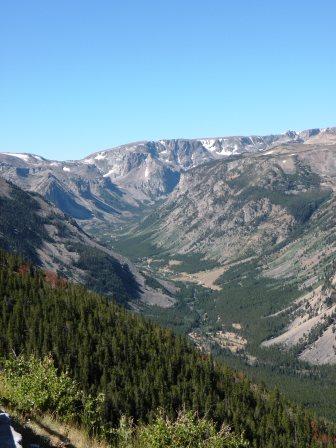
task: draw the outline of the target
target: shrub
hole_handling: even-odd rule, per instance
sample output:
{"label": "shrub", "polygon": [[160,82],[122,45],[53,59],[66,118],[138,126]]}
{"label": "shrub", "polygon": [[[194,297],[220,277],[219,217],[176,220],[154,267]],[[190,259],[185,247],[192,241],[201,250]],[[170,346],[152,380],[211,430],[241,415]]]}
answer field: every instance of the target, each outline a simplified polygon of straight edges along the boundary
{"label": "shrub", "polygon": [[20,411],[26,413],[38,413],[48,411],[56,415],[65,421],[76,420],[82,406],[82,399],[81,392],[74,381],[65,373],[58,374],[51,357],[45,357],[41,362],[32,356],[26,357],[20,356],[7,359],[2,362],[2,370],[0,378],[1,384],[1,393],[2,397]]}
{"label": "shrub", "polygon": [[218,431],[215,425],[212,421],[205,418],[198,418],[194,412],[188,412],[180,412],[176,420],[171,420],[162,413],[161,411],[152,423],[140,426],[136,430],[132,426],[132,421],[126,419],[122,419],[118,430],[118,448],[241,448],[249,446],[243,439],[232,434],[228,426],[224,426]]}

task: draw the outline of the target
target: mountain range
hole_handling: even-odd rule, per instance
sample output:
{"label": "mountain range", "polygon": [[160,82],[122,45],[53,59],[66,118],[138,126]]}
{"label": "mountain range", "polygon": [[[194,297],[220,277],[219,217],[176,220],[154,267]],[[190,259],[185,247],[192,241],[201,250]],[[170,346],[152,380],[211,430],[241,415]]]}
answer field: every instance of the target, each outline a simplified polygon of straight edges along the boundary
{"label": "mountain range", "polygon": [[[290,131],[280,135],[166,140],[137,142],[97,152],[77,161],[54,161],[32,154],[0,153],[0,204],[1,210],[0,243],[3,248],[21,253],[45,269],[87,285],[90,289],[118,298],[120,302],[163,324],[188,335],[201,351],[216,353],[234,366],[238,365],[271,382],[292,382],[285,387],[297,398],[300,381],[311,381],[315,388],[332,386],[334,373],[328,366],[336,363],[336,240],[335,236],[336,144],[336,128]],[[326,368],[308,380],[306,371],[313,372],[313,366]],[[314,406],[322,408],[324,403],[314,402]]]}
{"label": "mountain range", "polygon": [[289,131],[285,134],[265,136],[211,138],[189,140],[185,139],[138,142],[94,153],[81,160],[60,162],[48,160],[40,156],[30,154],[0,153],[0,175],[24,189],[39,193],[52,202],[61,210],[70,216],[81,221],[83,227],[90,228],[100,225],[109,229],[112,223],[126,222],[144,207],[172,192],[179,183],[181,175],[191,169],[210,161],[215,161],[242,154],[255,154],[283,144],[293,143],[314,144],[330,144],[336,142],[336,128],[315,129],[299,132]]}

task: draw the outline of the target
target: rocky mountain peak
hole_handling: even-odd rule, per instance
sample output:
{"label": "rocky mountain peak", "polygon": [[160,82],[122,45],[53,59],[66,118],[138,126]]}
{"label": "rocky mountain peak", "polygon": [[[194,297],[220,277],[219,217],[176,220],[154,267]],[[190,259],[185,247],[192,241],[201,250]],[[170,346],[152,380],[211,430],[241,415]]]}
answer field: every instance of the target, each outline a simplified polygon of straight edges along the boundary
{"label": "rocky mountain peak", "polygon": [[63,161],[52,161],[33,154],[0,153],[0,174],[5,178],[17,184],[22,188],[40,193],[53,202],[65,212],[78,219],[89,220],[96,217],[100,220],[117,221],[123,216],[130,213],[134,209],[163,197],[173,191],[178,183],[182,173],[208,162],[224,159],[246,153],[259,153],[281,145],[302,143],[307,144],[336,144],[336,128],[312,129],[300,132],[288,131],[283,134],[260,136],[236,136],[190,139],[165,139],[157,141],[140,141],[93,153],[81,160]]}

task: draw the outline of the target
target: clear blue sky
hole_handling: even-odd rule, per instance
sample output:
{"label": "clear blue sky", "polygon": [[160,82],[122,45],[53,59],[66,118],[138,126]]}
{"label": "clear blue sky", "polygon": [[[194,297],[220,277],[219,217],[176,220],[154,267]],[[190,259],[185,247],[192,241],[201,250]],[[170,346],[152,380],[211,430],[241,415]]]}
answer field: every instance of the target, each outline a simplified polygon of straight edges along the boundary
{"label": "clear blue sky", "polygon": [[31,152],[58,159],[80,158],[93,151],[136,140],[280,132],[287,130],[336,125],[336,0],[202,0],[95,0],[56,0],[1,0],[0,8],[0,151]]}

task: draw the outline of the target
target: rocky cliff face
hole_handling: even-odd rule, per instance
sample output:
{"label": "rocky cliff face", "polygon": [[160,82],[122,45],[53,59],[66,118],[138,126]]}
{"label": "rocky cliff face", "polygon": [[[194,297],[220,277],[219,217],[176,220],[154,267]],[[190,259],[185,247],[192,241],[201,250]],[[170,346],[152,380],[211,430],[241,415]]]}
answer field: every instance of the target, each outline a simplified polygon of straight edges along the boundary
{"label": "rocky cliff face", "polygon": [[296,227],[305,223],[319,206],[328,199],[334,186],[333,177],[336,171],[332,166],[331,159],[335,161],[335,147],[331,146],[324,150],[303,145],[291,146],[282,145],[277,149],[247,157],[241,156],[201,165],[184,173],[177,188],[170,197],[141,224],[139,231],[146,235],[156,244],[172,251],[182,253],[197,252],[222,261],[232,261],[243,256],[260,254],[267,248],[275,246],[285,240]]}

